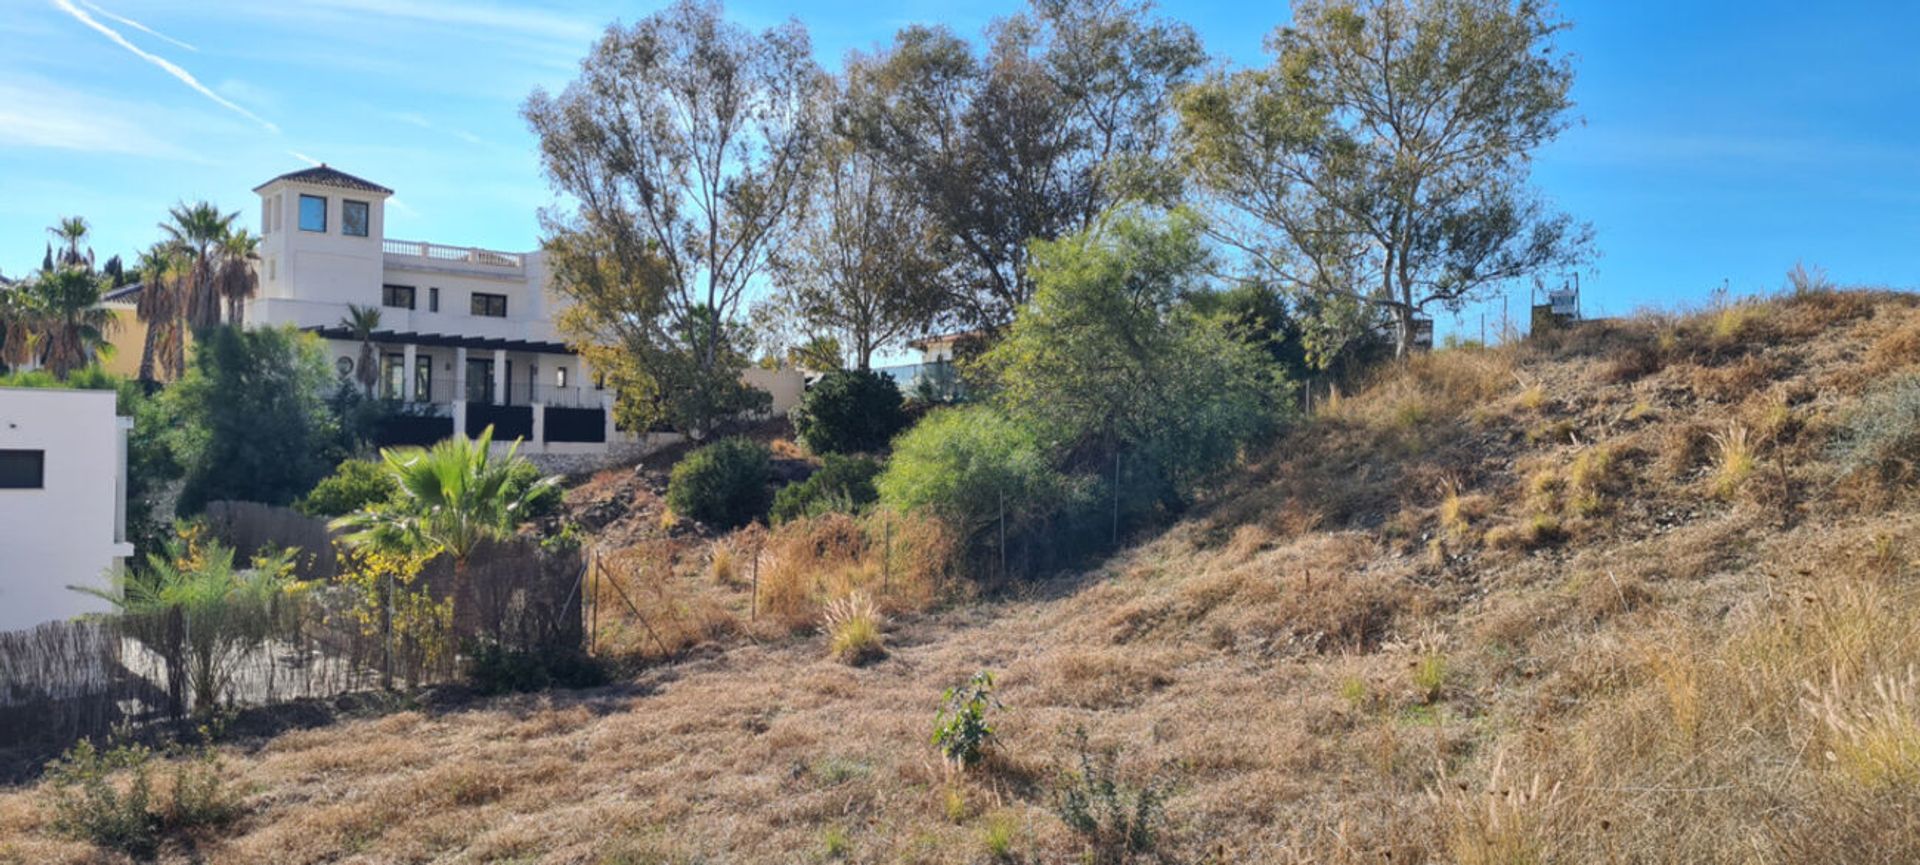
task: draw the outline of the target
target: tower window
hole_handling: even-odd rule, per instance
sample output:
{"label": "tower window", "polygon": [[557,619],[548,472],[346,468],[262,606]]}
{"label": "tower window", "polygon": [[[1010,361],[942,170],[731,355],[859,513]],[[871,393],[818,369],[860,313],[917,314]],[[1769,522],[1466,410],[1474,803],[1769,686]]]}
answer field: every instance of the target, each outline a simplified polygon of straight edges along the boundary
{"label": "tower window", "polygon": [[44,464],[45,454],[43,450],[8,449],[0,451],[0,489],[44,489]]}
{"label": "tower window", "polygon": [[429,287],[429,311],[438,313],[440,309],[440,289],[437,287]]}
{"label": "tower window", "polygon": [[369,204],[363,201],[343,200],[342,234],[351,236],[366,237],[369,233]]}
{"label": "tower window", "polygon": [[327,201],[325,197],[302,194],[299,198],[299,228],[304,231],[325,233],[327,229]]}

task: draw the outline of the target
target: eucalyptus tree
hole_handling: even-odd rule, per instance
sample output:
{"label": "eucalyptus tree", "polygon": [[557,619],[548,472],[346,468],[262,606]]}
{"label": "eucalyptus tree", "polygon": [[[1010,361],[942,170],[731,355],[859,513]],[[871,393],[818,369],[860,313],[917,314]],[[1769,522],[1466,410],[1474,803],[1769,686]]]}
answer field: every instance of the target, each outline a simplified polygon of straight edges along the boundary
{"label": "eucalyptus tree", "polygon": [[1568,26],[1543,0],[1302,0],[1293,6],[1293,20],[1267,39],[1275,62],[1268,68],[1216,74],[1180,95],[1181,153],[1215,218],[1213,234],[1235,247],[1261,280],[1283,284],[1354,326],[1319,329],[1323,358],[1374,309],[1392,320],[1398,354],[1408,351],[1417,318],[1432,307],[1455,310],[1510,280],[1585,261],[1591,254],[1591,229],[1550,207],[1528,184],[1532,154],[1569,127],[1573,67],[1553,39]]}
{"label": "eucalyptus tree", "polygon": [[582,64],[580,76],[557,95],[536,89],[524,106],[524,115],[539,138],[543,167],[554,188],[578,206],[546,214],[546,244],[557,288],[575,302],[562,328],[621,389],[622,414],[631,421],[671,420],[701,434],[720,418],[756,404],[758,395],[738,381],[746,362],[741,325],[744,298],[786,236],[800,203],[819,127],[817,116],[824,75],[813,61],[805,29],[791,21],[757,34],[724,19],[721,5],[683,0],[627,26],[612,25]]}
{"label": "eucalyptus tree", "polygon": [[786,305],[815,332],[836,334],[835,343],[848,349],[856,369],[867,370],[876,351],[923,331],[940,311],[944,298],[938,229],[927,210],[886,168],[879,153],[850,133],[846,104],[835,98],[831,130],[821,141],[808,203],[794,238],[773,256],[774,272]]}
{"label": "eucalyptus tree", "polygon": [[186,257],[184,316],[190,327],[197,328],[220,324],[221,302],[216,283],[223,247],[238,216],[237,212],[223,214],[212,203],[203,201],[189,205],[183,202],[169,209],[169,220],[159,225],[169,242],[178,246]]}
{"label": "eucalyptus tree", "polygon": [[1163,203],[1174,199],[1180,183],[1164,162],[1172,129],[1171,93],[1193,77],[1205,58],[1199,40],[1189,26],[1153,17],[1153,5],[1135,0],[1033,0],[1030,9],[990,28],[984,55],[948,29],[913,25],[898,32],[891,47],[876,55],[853,57],[847,74],[855,128],[935,220],[943,241],[937,249],[950,265],[948,317],[958,324],[998,327],[1007,323],[1034,291],[1028,267],[1029,240],[1050,239],[1088,227],[1097,215],[1120,201],[1135,199]]}

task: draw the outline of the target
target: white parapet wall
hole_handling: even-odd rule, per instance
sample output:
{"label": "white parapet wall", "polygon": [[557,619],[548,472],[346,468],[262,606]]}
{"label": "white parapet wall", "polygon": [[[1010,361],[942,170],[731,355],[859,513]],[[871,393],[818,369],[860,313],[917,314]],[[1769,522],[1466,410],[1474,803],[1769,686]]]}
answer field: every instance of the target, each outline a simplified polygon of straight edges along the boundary
{"label": "white parapet wall", "polygon": [[114,391],[0,388],[0,631],[14,630],[107,609],[105,601],[70,589],[75,585],[105,588],[111,572],[134,552],[125,540],[126,436],[132,421],[116,416]]}

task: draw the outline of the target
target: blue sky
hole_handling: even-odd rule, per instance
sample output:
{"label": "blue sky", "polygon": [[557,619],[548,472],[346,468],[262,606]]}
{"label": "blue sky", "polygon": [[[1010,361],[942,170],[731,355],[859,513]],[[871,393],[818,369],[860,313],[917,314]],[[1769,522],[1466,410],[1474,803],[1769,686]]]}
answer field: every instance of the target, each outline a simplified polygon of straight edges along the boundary
{"label": "blue sky", "polygon": [[[317,159],[397,189],[388,211],[388,236],[518,250],[537,244],[536,209],[553,201],[517,107],[535,86],[562,87],[606,22],[642,16],[658,2],[521,4],[451,0],[305,0],[295,3],[216,3],[176,0],[9,0],[0,22],[0,272],[17,276],[38,265],[49,225],[62,215],[81,214],[93,223],[98,254],[131,253],[156,239],[155,224],[176,200],[208,198],[255,221],[254,184]],[[1841,283],[1920,286],[1920,59],[1920,3],[1568,1],[1560,9],[1576,25],[1560,42],[1577,55],[1578,126],[1538,157],[1535,182],[1561,207],[1595,224],[1601,257],[1584,278],[1588,311],[1601,313],[1699,303],[1725,279],[1736,294],[1775,288],[1796,259],[1823,266]],[[729,3],[729,15],[756,28],[793,15],[809,26],[820,61],[834,67],[847,50],[885,42],[902,23],[940,21],[967,35],[1021,5],[1013,0],[876,3],[756,2]],[[1162,6],[1193,24],[1223,64],[1265,64],[1260,39],[1285,17],[1285,4],[1199,0]],[[1476,315],[1440,329],[1476,332]],[[1516,317],[1527,292],[1512,294]]]}

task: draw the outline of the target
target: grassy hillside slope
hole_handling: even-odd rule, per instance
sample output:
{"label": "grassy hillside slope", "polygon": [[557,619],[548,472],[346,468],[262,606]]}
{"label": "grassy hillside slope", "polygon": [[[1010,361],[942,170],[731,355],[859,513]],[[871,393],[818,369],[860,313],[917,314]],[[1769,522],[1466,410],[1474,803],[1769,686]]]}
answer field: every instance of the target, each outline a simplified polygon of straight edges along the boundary
{"label": "grassy hillside slope", "polygon": [[[167,856],[219,862],[1079,862],[1088,846],[1054,814],[1061,773],[1081,766],[1072,731],[1082,727],[1125,785],[1166,784],[1166,815],[1154,852],[1185,862],[1920,862],[1920,526],[1910,462],[1843,463],[1839,443],[1873,393],[1920,370],[1920,302],[1911,296],[1850,292],[1800,295],[1688,316],[1599,323],[1504,349],[1444,351],[1384,373],[1371,387],[1329,403],[1175,526],[1088,574],[894,621],[887,660],[857,669],[829,660],[819,637],[741,640],[610,688],[394,713],[227,747],[226,773],[247,791],[248,814],[229,832]],[[999,674],[996,748],[985,766],[962,777],[946,771],[927,740],[941,691],[982,668]],[[41,791],[0,793],[0,862],[90,861],[90,848],[51,837]]]}

